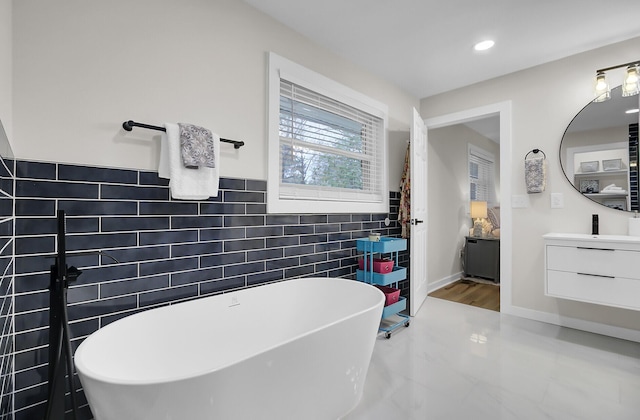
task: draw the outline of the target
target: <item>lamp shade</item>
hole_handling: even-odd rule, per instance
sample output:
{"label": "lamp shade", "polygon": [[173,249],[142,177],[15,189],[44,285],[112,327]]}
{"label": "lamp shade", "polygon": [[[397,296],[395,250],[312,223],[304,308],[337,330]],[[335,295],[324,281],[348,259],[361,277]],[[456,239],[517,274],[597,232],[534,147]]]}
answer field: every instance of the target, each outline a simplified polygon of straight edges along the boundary
{"label": "lamp shade", "polygon": [[470,215],[472,219],[481,218],[487,218],[487,202],[483,201],[471,201],[470,204]]}
{"label": "lamp shade", "polygon": [[624,97],[637,95],[640,91],[640,81],[638,73],[638,67],[632,65],[627,68],[625,77],[623,82],[622,89],[622,96]]}
{"label": "lamp shade", "polygon": [[595,79],[594,88],[594,93],[595,97],[594,102],[603,102],[610,99],[610,90],[604,72],[598,72]]}

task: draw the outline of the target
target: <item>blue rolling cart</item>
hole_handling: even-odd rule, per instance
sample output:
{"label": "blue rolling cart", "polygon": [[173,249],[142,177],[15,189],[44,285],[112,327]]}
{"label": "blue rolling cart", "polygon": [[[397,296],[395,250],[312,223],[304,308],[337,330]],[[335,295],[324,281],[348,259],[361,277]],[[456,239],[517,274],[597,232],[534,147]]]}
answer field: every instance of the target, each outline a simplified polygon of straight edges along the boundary
{"label": "blue rolling cart", "polygon": [[[392,285],[397,288],[399,281],[406,279],[406,268],[398,265],[398,252],[406,250],[407,244],[406,239],[381,237],[379,241],[372,241],[367,238],[356,239],[356,249],[363,252],[363,258],[364,260],[363,269],[357,269],[357,280],[365,282],[372,285],[387,286]],[[406,298],[401,296],[397,302],[384,307],[382,315],[382,319],[380,331],[384,331],[386,339],[390,338],[394,330],[402,326],[408,327],[410,323],[410,317],[399,313],[406,309]],[[390,254],[394,262],[393,270],[386,273],[378,273],[373,270],[374,254]],[[401,321],[398,322],[387,319],[393,316]]]}

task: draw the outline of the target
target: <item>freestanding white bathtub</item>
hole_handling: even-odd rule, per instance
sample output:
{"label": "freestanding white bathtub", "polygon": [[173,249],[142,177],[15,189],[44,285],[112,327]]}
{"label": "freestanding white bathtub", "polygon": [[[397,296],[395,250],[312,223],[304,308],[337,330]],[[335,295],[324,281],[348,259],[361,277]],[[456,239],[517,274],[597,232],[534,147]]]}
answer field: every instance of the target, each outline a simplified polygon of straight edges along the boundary
{"label": "freestanding white bathtub", "polygon": [[384,295],[377,288],[358,281],[332,278],[309,278],[281,282],[154,309],[121,319],[93,333],[80,345],[75,354],[75,364],[89,404],[96,420],[302,419],[337,419],[352,410],[361,398],[384,303]]}

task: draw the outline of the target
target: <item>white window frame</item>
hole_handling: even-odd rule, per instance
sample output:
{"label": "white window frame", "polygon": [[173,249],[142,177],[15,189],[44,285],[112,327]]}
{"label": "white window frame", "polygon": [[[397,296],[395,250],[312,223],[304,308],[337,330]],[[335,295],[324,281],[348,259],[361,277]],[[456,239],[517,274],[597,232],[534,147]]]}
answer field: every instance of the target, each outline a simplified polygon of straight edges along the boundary
{"label": "white window frame", "polygon": [[[274,53],[269,53],[268,74],[268,110],[267,123],[268,127],[267,180],[267,213],[387,213],[389,208],[387,133],[388,107],[352,89],[278,55]],[[382,164],[382,178],[381,194],[375,201],[367,200],[353,200],[349,198],[340,197],[338,193],[325,199],[315,199],[295,197],[281,197],[280,168],[280,138],[279,134],[280,114],[280,82],[281,78],[363,111],[381,119],[383,123],[382,134],[378,146],[383,153]]]}
{"label": "white window frame", "polygon": [[471,186],[471,169],[470,171],[472,156],[473,155],[490,162],[490,175],[488,181],[488,185],[486,186],[488,193],[488,197],[483,197],[477,201],[486,201],[490,207],[497,203],[496,197],[495,178],[495,156],[491,153],[479,147],[469,143],[468,148],[468,158],[467,162],[469,194],[471,194],[470,190]]}

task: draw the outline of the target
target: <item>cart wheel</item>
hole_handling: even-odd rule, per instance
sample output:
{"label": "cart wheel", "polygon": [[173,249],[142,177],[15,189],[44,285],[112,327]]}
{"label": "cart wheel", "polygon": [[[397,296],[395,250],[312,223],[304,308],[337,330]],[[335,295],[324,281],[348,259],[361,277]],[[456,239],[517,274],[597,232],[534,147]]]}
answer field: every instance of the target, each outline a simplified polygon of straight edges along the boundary
{"label": "cart wheel", "polygon": [[390,339],[391,337],[391,332],[387,332],[386,331],[385,336],[386,339]]}
{"label": "cart wheel", "polygon": [[406,321],[404,325],[405,327],[409,327],[410,323],[410,321]]}

